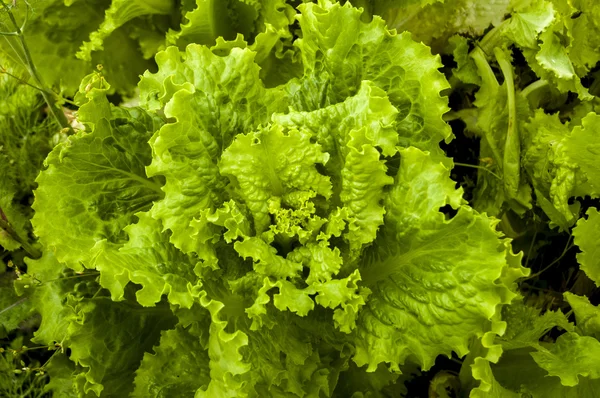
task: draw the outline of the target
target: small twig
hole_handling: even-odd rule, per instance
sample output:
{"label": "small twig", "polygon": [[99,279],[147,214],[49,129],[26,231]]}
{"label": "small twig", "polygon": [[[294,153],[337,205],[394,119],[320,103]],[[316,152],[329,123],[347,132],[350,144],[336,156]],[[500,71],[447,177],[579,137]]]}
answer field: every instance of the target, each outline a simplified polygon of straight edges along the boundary
{"label": "small twig", "polygon": [[[13,78],[22,84],[26,85],[35,89],[41,92],[43,89],[34,85],[33,85],[19,77],[7,71],[7,69],[0,65],[0,73],[5,74]],[[66,102],[67,103],[77,106],[75,102],[63,97],[56,93],[52,91],[48,92],[49,95],[53,95],[57,100]]]}
{"label": "small twig", "polygon": [[97,291],[91,298],[92,300],[96,298],[97,296],[103,289],[101,286]]}
{"label": "small twig", "polygon": [[57,278],[45,281],[40,281],[43,285],[43,283],[47,283],[54,282],[62,280],[78,278],[93,276],[95,276],[95,277],[100,275],[100,272],[95,271],[97,272],[91,272],[72,276],[64,277]]}
{"label": "small twig", "polygon": [[549,289],[542,288],[526,284],[522,284],[522,288],[523,287],[527,289],[535,290],[545,292],[549,294],[552,294],[557,295],[562,297],[562,293],[557,292],[553,290]]}
{"label": "small twig", "polygon": [[463,365],[463,361],[459,359],[452,357],[451,356],[450,360],[460,365]]}
{"label": "small twig", "polygon": [[535,229],[534,233],[530,246],[528,250],[527,257],[525,262],[525,266],[527,269],[531,255],[531,253],[537,237],[537,229]]}
{"label": "small twig", "polygon": [[0,314],[4,313],[18,306],[29,299],[29,297],[24,297],[16,302],[1,310],[0,309]]}
{"label": "small twig", "polygon": [[[43,91],[43,89],[34,85],[33,85],[28,82],[9,72],[8,72],[6,68],[2,66],[0,66],[0,73],[5,74],[13,78],[21,83],[33,88],[39,91]],[[50,93],[53,94],[55,93]]]}
{"label": "small twig", "polygon": [[[45,371],[45,368],[53,357],[57,354],[56,353],[62,350],[62,344],[55,344],[54,346],[56,347],[53,353],[40,367],[34,368],[31,370],[40,371]],[[48,346],[49,351],[50,350],[50,346]]]}
{"label": "small twig", "polygon": [[522,279],[524,280],[528,280],[536,277],[546,271],[561,260],[571,248],[575,247],[575,244],[571,244],[572,235],[570,235],[566,245],[561,255],[545,267],[539,271],[525,278]]}
{"label": "small twig", "polygon": [[62,277],[44,281],[42,281],[35,276],[35,274],[27,274],[35,283],[26,287],[29,289],[36,289],[45,285],[43,284],[56,282],[69,279],[74,279],[78,278],[91,277],[91,276],[96,277],[101,274],[98,272],[91,272],[87,273],[81,274],[65,277]]}
{"label": "small twig", "polygon": [[473,165],[464,163],[454,162],[454,165],[457,166],[474,168],[484,170],[486,171],[495,177],[499,180],[502,180],[500,176],[488,169],[482,166],[477,165]]}
{"label": "small twig", "polygon": [[43,349],[50,349],[51,346],[47,345],[45,346],[41,346],[31,347],[23,346],[22,348],[18,349],[14,349],[8,350],[18,354],[32,350]]}

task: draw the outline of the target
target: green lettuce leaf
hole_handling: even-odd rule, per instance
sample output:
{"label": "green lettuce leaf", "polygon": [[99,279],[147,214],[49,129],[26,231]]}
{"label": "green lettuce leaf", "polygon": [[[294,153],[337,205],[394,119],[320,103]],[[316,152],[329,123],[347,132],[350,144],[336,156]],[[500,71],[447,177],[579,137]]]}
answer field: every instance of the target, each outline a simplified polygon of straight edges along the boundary
{"label": "green lettuce leaf", "polygon": [[160,342],[154,349],[154,353],[146,353],[139,368],[136,372],[135,383],[135,388],[131,396],[140,398],[150,396],[158,398],[174,396],[193,396],[197,390],[210,384],[210,377],[209,360],[205,342],[201,344],[201,339],[183,328],[178,328],[162,332]]}
{"label": "green lettuce leaf", "polygon": [[457,65],[452,71],[453,76],[454,76],[463,82],[469,84],[481,85],[482,81],[477,70],[477,66],[473,60],[469,55],[469,42],[467,38],[458,35],[454,35],[447,41],[452,48],[452,54]]}
{"label": "green lettuce leaf", "polygon": [[503,357],[497,365],[491,365],[494,379],[496,384],[502,386],[505,393],[514,395],[507,395],[507,397],[514,396],[516,392],[518,397],[524,395],[536,398],[540,398],[554,396],[568,398],[594,398],[597,394],[597,389],[600,384],[597,379],[591,380],[581,376],[579,378],[579,382],[576,386],[572,387],[563,386],[559,377],[553,376],[549,376],[547,372],[539,367],[533,359],[531,355],[531,349],[520,349],[518,350],[512,350],[504,354]]}
{"label": "green lettuce leaf", "polygon": [[[183,14],[184,21],[181,24],[179,31],[169,30],[166,36],[166,42],[171,45],[176,45],[183,49],[190,43],[196,43],[206,45],[212,45],[216,43],[217,38],[222,37],[227,40],[231,40],[235,38],[236,32],[248,34],[248,29],[244,31],[240,31],[236,21],[237,7],[245,7],[247,11],[251,11],[251,8],[236,0],[216,1],[218,0],[196,0],[194,9]],[[246,19],[251,18],[251,16],[246,16]]]}
{"label": "green lettuce leaf", "polygon": [[600,342],[594,338],[586,336],[581,336],[576,333],[567,333],[560,336],[552,347],[548,349],[543,348],[531,354],[536,363],[543,369],[547,371],[550,376],[559,376],[562,384],[566,386],[574,386],[578,384],[578,376],[581,375],[591,379],[596,379],[600,378],[600,367],[598,364],[597,357],[600,352]]}
{"label": "green lettuce leaf", "polygon": [[228,0],[220,2],[212,0],[196,0],[193,9],[184,13],[184,20],[179,31],[170,30],[167,35],[167,43],[178,46],[183,49],[187,44],[194,43],[209,45],[214,45],[220,36],[227,40],[233,40],[237,34],[242,34],[248,41],[261,40],[261,34],[267,36],[275,33],[282,37],[290,34],[288,26],[295,13],[290,5],[281,0]]}
{"label": "green lettuce leaf", "polygon": [[[400,137],[400,144],[404,146],[412,145],[443,157],[438,145],[441,140],[450,140],[451,132],[440,116],[448,110],[446,99],[440,96],[440,92],[449,86],[437,69],[441,66],[439,57],[433,57],[426,46],[414,42],[408,34],[397,34],[388,30],[383,20],[376,16],[368,24],[361,21],[360,11],[347,4],[343,6],[324,3],[319,5],[308,3],[300,6],[301,13],[298,17],[304,34],[295,44],[300,50],[305,75],[298,81],[289,81],[289,90],[294,110],[311,111],[338,103],[357,93],[363,80],[369,80],[385,91],[392,105],[398,109],[396,129]],[[335,25],[341,28],[332,30],[326,28]],[[413,63],[410,59],[420,59],[419,64]],[[321,49],[332,49],[325,52]]]}
{"label": "green lettuce leaf", "polygon": [[244,48],[249,47],[257,53],[256,61],[261,67],[260,74],[262,79],[268,86],[272,87],[285,82],[291,78],[300,74],[301,67],[294,54],[292,46],[292,36],[291,26],[294,22],[296,12],[291,5],[284,0],[229,0],[225,1],[205,0],[197,0],[191,10],[183,10],[183,20],[179,30],[168,30],[166,37],[167,44],[178,46],[182,51],[190,43],[202,44],[212,46],[215,51],[227,51],[234,47]]}
{"label": "green lettuce leaf", "polygon": [[79,395],[74,387],[74,378],[76,375],[76,365],[72,362],[69,359],[66,355],[56,355],[49,360],[46,366],[46,370],[50,376],[50,381],[45,387],[45,391],[51,393],[56,394],[66,398],[77,398]]}
{"label": "green lettuce leaf", "polygon": [[569,201],[572,197],[581,197],[588,195],[594,198],[598,197],[598,188],[595,180],[600,168],[594,154],[597,149],[593,138],[596,125],[599,119],[596,114],[589,114],[581,119],[581,125],[576,125],[577,121],[572,122],[570,126],[561,123],[557,115],[546,115],[540,110],[535,115],[525,126],[525,151],[523,159],[525,170],[528,174],[536,194],[538,204],[550,218],[552,226],[556,225],[564,229],[571,227],[576,220],[579,209],[578,202],[570,206]]}
{"label": "green lettuce leaf", "polygon": [[[35,206],[39,214],[44,212],[44,207],[55,205],[52,201],[58,198],[64,206],[54,213],[56,218],[35,217],[34,224],[44,244],[50,247],[60,247],[56,252],[57,258],[75,269],[80,269],[80,263],[89,268],[94,268],[101,272],[100,284],[109,290],[114,301],[123,300],[127,285],[132,282],[143,286],[136,294],[138,302],[144,306],[154,306],[165,293],[170,303],[191,308],[197,276],[193,273],[196,261],[183,254],[169,243],[169,233],[163,232],[161,222],[140,210],[148,210],[153,201],[161,197],[160,178],[150,179],[145,176],[145,167],[150,161],[150,148],[147,143],[150,136],[161,125],[161,121],[138,108],[124,109],[111,107],[106,98],[108,87],[100,75],[92,75],[82,85],[80,101],[86,101],[80,108],[79,118],[92,132],[80,132],[54,151],[59,152],[53,160],[51,154],[48,159],[49,167],[39,178],[42,188],[37,191]],[[62,218],[70,213],[70,223],[57,225],[57,218]],[[63,251],[65,240],[71,245],[71,250]],[[91,177],[90,184],[86,184],[86,177]],[[64,232],[57,232],[58,228],[65,228]],[[54,180],[63,182],[55,185]],[[69,179],[72,185],[66,184]]]}
{"label": "green lettuce leaf", "polygon": [[[34,260],[28,259],[27,263],[28,269],[28,274],[31,284],[31,288],[36,286],[32,300],[36,310],[41,314],[53,313],[52,317],[46,316],[42,318],[41,323],[38,329],[35,333],[34,341],[43,344],[53,344],[55,341],[60,342],[66,337],[66,332],[70,318],[73,312],[69,306],[65,305],[66,299],[69,289],[73,288],[75,284],[65,285],[61,283],[61,278],[73,275],[67,272],[63,273],[64,267],[59,263],[51,252],[46,251],[40,259]],[[95,274],[91,275],[86,275],[80,280],[84,282],[78,286],[84,291],[87,286],[86,281],[91,281],[91,284],[95,285],[94,277],[98,275]]]}
{"label": "green lettuce leaf", "polygon": [[247,205],[253,217],[254,227],[257,233],[265,231],[271,223],[268,200],[281,200],[282,205],[294,205],[295,197],[307,195],[320,195],[327,199],[331,196],[331,181],[316,170],[316,164],[325,164],[330,156],[323,152],[318,144],[311,144],[310,140],[311,136],[310,132],[292,130],[284,132],[281,127],[272,127],[245,135],[238,135],[234,141],[222,155],[219,169],[222,175],[234,177],[238,195]]}
{"label": "green lettuce leaf", "polygon": [[503,320],[507,322],[507,327],[506,331],[498,340],[504,350],[511,350],[529,347],[536,347],[541,338],[553,328],[556,327],[569,331],[573,331],[573,325],[569,323],[565,315],[559,311],[550,311],[540,314],[540,309],[524,304],[523,302],[515,301],[510,306],[504,307],[503,314]]}
{"label": "green lettuce leaf", "polygon": [[578,191],[581,195],[586,194],[596,198],[600,196],[600,163],[598,160],[598,154],[600,150],[600,145],[595,138],[600,128],[600,115],[592,113],[582,119],[581,126],[574,126],[569,137],[565,142],[565,152],[568,157],[572,159],[585,182],[583,187],[578,187]]}
{"label": "green lettuce leaf", "polygon": [[112,300],[117,301],[123,300],[126,287],[130,281],[143,287],[136,292],[137,301],[144,306],[153,306],[160,301],[164,293],[170,303],[188,308],[192,306],[197,278],[194,272],[195,261],[182,253],[169,243],[169,235],[162,231],[162,225],[147,213],[137,213],[138,222],[127,226],[122,229],[128,234],[128,242],[122,245],[115,244],[106,240],[100,241],[95,245],[96,255],[94,262],[95,268],[101,272],[100,284],[111,292]]}
{"label": "green lettuce leaf", "polygon": [[600,284],[600,246],[596,238],[600,232],[600,214],[596,208],[592,207],[586,212],[587,218],[582,217],[577,223],[576,227],[573,230],[574,240],[575,244],[579,246],[581,252],[576,255],[581,268],[589,278],[593,280],[598,287]]}
{"label": "green lettuce leaf", "polygon": [[172,326],[173,320],[168,315],[170,310],[164,306],[145,310],[133,304],[114,303],[107,297],[79,302],[74,310],[77,317],[86,319],[82,323],[71,320],[63,345],[71,349],[70,359],[85,369],[76,378],[78,388],[86,393],[93,391],[98,395],[124,394],[132,390],[133,374],[142,359],[144,351],[149,351],[158,339],[161,330]]}
{"label": "green lettuce leaf", "polygon": [[[537,398],[548,396],[573,397],[593,397],[598,384],[597,368],[593,351],[598,349],[599,342],[593,337],[584,335],[594,329],[593,314],[596,309],[585,298],[568,293],[564,296],[576,311],[577,327],[575,328],[560,311],[547,311],[541,315],[541,310],[518,302],[504,309],[503,314],[508,326],[505,334],[497,339],[505,350],[497,363],[491,363],[481,358],[476,359],[473,366],[473,376],[482,383],[478,388],[472,391],[470,395],[483,396],[514,397],[523,394]],[[548,332],[556,326],[567,331],[552,342]]]}
{"label": "green lettuce leaf", "polygon": [[[233,49],[227,57],[219,57],[203,46],[189,45],[184,63],[176,48],[172,47],[158,55],[159,71],[156,75],[146,74],[140,83],[142,98],[156,106],[166,105],[165,112],[167,117],[175,118],[178,122],[167,124],[152,138],[151,143],[154,153],[152,164],[147,168],[148,176],[162,175],[167,179],[164,187],[165,199],[156,203],[152,210],[153,217],[162,220],[164,225],[173,232],[170,242],[185,252],[201,252],[206,249],[198,248],[198,229],[191,225],[192,220],[204,209],[214,210],[225,200],[224,191],[226,181],[219,173],[216,162],[224,149],[229,146],[236,135],[253,129],[258,125],[267,122],[270,113],[284,109],[280,89],[266,90],[258,77],[258,66],[253,62],[254,53],[246,49]],[[186,88],[175,92],[178,81],[196,75],[199,79],[183,84]]]}
{"label": "green lettuce leaf", "polygon": [[[52,362],[51,372],[64,377],[70,373],[72,378],[72,392],[82,397],[92,393],[97,396],[126,394],[131,391],[134,374],[143,356],[158,340],[161,330],[171,328],[174,324],[175,319],[167,306],[163,304],[151,309],[145,309],[131,299],[133,292],[130,286],[126,300],[119,303],[113,302],[96,280],[98,273],[70,274],[51,254],[47,254],[39,260],[28,260],[29,273],[36,278],[31,281],[37,285],[32,297],[35,308],[42,314],[53,314],[53,317],[44,316],[39,329],[35,334],[34,341],[39,344],[48,344],[62,350],[54,356],[63,358]],[[70,353],[68,357],[72,364],[64,360],[66,348]],[[64,385],[61,389],[68,390]]]}
{"label": "green lettuce leaf", "polygon": [[[506,266],[507,248],[495,230],[495,221],[462,205],[461,191],[454,188],[454,184],[449,178],[449,170],[435,161],[427,154],[413,148],[401,151],[402,161],[395,185],[386,198],[387,210],[385,228],[370,252],[366,254],[360,269],[365,283],[373,292],[359,317],[357,331],[357,353],[354,359],[360,367],[366,363],[371,371],[381,362],[389,362],[394,369],[409,357],[415,358],[424,370],[432,366],[437,355],[455,352],[460,356],[468,353],[470,338],[483,335],[486,322],[493,317],[499,304],[509,303],[514,295],[505,285],[495,283]],[[447,221],[439,209],[447,204],[458,210],[457,215]]]}
{"label": "green lettuce leaf", "polygon": [[169,15],[174,11],[175,5],[174,0],[132,0],[112,0],[110,6],[105,12],[104,18],[98,29],[90,34],[89,41],[83,43],[80,49],[77,53],[77,57],[88,62],[92,60],[91,52],[100,51],[104,50],[103,44],[105,39],[117,29],[129,21],[142,16],[155,15]]}
{"label": "green lettuce leaf", "polygon": [[101,78],[82,87],[91,101],[80,108],[81,121],[93,128],[90,132],[80,131],[56,147],[49,155],[45,162],[47,167],[36,180],[40,187],[35,192],[34,209],[36,213],[32,221],[36,233],[44,245],[54,251],[58,260],[75,269],[81,269],[82,265],[93,269],[94,247],[102,238],[117,244],[126,239],[122,228],[132,223],[135,213],[149,209],[153,201],[162,196],[160,179],[146,177],[145,166],[150,163],[151,150],[146,142],[161,123],[160,119],[151,116],[140,108],[123,109],[110,107],[105,95],[108,88]]}
{"label": "green lettuce leaf", "polygon": [[383,16],[389,27],[402,31],[408,31],[412,33],[415,40],[424,42],[438,52],[443,49],[448,38],[455,34],[461,34],[471,36],[479,36],[491,26],[497,26],[503,21],[504,17],[510,10],[510,0],[458,0],[456,1],[387,1],[388,10],[378,10],[379,14]]}
{"label": "green lettuce leaf", "polygon": [[548,115],[541,111],[537,111],[534,116],[524,127],[524,148],[523,163],[525,171],[528,175],[536,195],[537,203],[549,217],[552,223],[566,230],[575,220],[575,208],[569,205],[568,201],[573,195],[576,183],[576,173],[574,164],[564,153],[560,144],[569,134],[569,128],[560,122],[557,115]]}
{"label": "green lettuce leaf", "polygon": [[[272,320],[277,324],[285,323],[288,327],[265,327],[255,331],[244,312],[239,310],[236,300],[241,297],[235,294],[222,302],[204,297],[200,304],[210,312],[210,326],[207,327],[203,312],[196,308],[192,317],[185,317],[189,333],[197,338],[197,347],[206,347],[210,370],[210,382],[196,391],[196,396],[204,397],[221,396],[228,397],[283,396],[318,396],[322,394],[329,395],[335,384],[339,371],[348,360],[333,354],[333,347],[328,347],[329,338],[335,338],[327,323],[317,322],[322,333],[320,339],[311,331],[310,326],[315,327],[314,320],[311,325],[305,324],[288,313],[273,314]],[[206,364],[202,364],[202,357],[198,357],[195,366],[199,373]],[[235,323],[235,330],[229,328],[231,323]]]}
{"label": "green lettuce leaf", "polygon": [[592,305],[587,297],[583,296],[580,296],[567,292],[563,295],[573,310],[576,319],[577,329],[582,335],[594,337],[598,339],[600,336],[600,309],[596,306]]}
{"label": "green lettuce leaf", "polygon": [[474,378],[480,381],[480,385],[470,393],[469,397],[476,398],[490,397],[493,398],[520,398],[521,395],[504,387],[495,379],[489,362],[482,358],[476,358],[474,363],[472,366],[472,370]]}
{"label": "green lettuce leaf", "polygon": [[524,121],[528,119],[530,109],[524,97],[516,90],[514,79],[514,71],[508,55],[496,47],[495,55],[504,77],[504,83],[500,85],[485,57],[484,53],[479,48],[471,53],[482,81],[481,88],[476,94],[476,100],[474,104],[477,108],[475,125],[466,127],[481,137],[479,157],[483,167],[489,165],[487,173],[479,173],[477,177],[477,185],[474,195],[474,208],[490,215],[498,216],[506,204],[518,214],[522,214],[527,209],[531,208],[531,189],[521,176],[521,145]]}
{"label": "green lettuce leaf", "polygon": [[506,23],[502,30],[502,35],[519,46],[524,49],[536,49],[538,45],[537,39],[539,34],[548,29],[555,17],[555,11],[551,1],[537,1],[526,4],[515,4],[516,11]]}

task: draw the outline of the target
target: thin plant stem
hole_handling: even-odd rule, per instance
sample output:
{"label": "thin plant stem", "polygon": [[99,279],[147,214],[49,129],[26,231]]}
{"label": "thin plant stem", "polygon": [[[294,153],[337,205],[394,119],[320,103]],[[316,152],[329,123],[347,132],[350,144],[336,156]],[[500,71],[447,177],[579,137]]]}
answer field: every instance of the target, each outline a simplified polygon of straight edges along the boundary
{"label": "thin plant stem", "polygon": [[477,165],[473,165],[464,163],[454,162],[455,167],[456,166],[467,167],[484,170],[485,171],[489,173],[499,180],[502,180],[501,177],[492,171],[482,166]]}
{"label": "thin plant stem", "polygon": [[[32,370],[40,371],[41,370],[43,371],[48,364],[56,354],[57,353],[60,351],[57,347],[52,354],[41,366],[37,368],[33,368]],[[62,349],[62,344],[60,348]]]}
{"label": "thin plant stem", "polygon": [[537,228],[534,232],[534,235],[531,242],[528,250],[527,257],[525,262],[525,266],[527,269],[530,259],[532,250],[536,240],[538,231],[537,232]]}
{"label": "thin plant stem", "polygon": [[20,349],[14,350],[13,351],[17,353],[23,353],[29,351],[41,349],[45,349],[49,350],[49,349],[54,346],[47,345],[43,346],[29,347],[24,347]]}
{"label": "thin plant stem", "polygon": [[562,293],[557,292],[553,290],[549,289],[542,288],[526,284],[523,284],[522,287],[524,287],[526,289],[535,290],[545,292],[549,294],[559,295],[562,296]]}
{"label": "thin plant stem", "polygon": [[33,61],[29,48],[26,43],[21,27],[18,24],[10,7],[6,4],[4,0],[0,0],[0,5],[5,9],[14,28],[21,46],[25,60],[26,66],[30,75],[34,80],[37,86],[41,88],[40,92],[49,109],[49,111],[61,127],[71,130],[72,129],[64,113],[58,107],[54,98],[49,95],[49,91],[41,78]]}
{"label": "thin plant stem", "polygon": [[0,309],[0,314],[1,314],[10,310],[18,306],[23,303],[29,299],[29,297],[25,297],[12,304],[5,308],[1,310]]}
{"label": "thin plant stem", "polygon": [[528,280],[537,277],[557,263],[564,257],[569,250],[575,246],[574,244],[571,244],[572,235],[570,235],[566,245],[561,255],[545,267],[539,271],[525,278],[524,279],[524,280]]}
{"label": "thin plant stem", "polygon": [[89,272],[91,273],[87,273],[83,274],[57,278],[45,281],[40,281],[43,285],[43,283],[47,283],[54,282],[62,280],[80,278],[93,276],[96,277],[100,275],[100,273],[98,272]]}
{"label": "thin plant stem", "polygon": [[463,365],[463,361],[455,358],[451,357],[450,360],[460,365]]}
{"label": "thin plant stem", "polygon": [[[30,83],[19,77],[14,74],[10,73],[6,68],[0,65],[0,74],[5,74],[11,77],[21,83],[41,92],[43,89],[37,86]],[[48,92],[48,94],[53,95],[59,99],[67,100],[61,97],[57,94],[53,92]]]}
{"label": "thin plant stem", "polygon": [[91,299],[92,299],[92,300],[96,298],[97,296],[103,289],[101,286],[94,295],[93,295]]}
{"label": "thin plant stem", "polygon": [[43,91],[42,90],[41,88],[31,84],[15,75],[7,71],[4,67],[0,66],[0,72],[1,74],[5,74],[13,78],[21,83],[26,85],[39,91]]}

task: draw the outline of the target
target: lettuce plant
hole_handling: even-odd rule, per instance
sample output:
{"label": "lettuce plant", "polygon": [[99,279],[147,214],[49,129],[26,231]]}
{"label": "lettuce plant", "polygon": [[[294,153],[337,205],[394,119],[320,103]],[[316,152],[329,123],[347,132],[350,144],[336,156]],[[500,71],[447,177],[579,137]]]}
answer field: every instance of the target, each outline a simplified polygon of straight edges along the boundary
{"label": "lettuce plant", "polygon": [[[33,227],[42,244],[54,255],[29,265],[33,276],[61,263],[76,271],[99,271],[98,295],[59,302],[42,311],[62,315],[50,322],[65,322],[60,329],[44,320],[34,341],[46,344],[57,340],[70,348],[78,392],[115,394],[133,383],[135,367],[119,371],[126,364],[140,363],[133,395],[152,396],[165,387],[192,389],[198,396],[256,396],[262,393],[303,395],[333,390],[337,378],[351,363],[370,372],[383,365],[396,372],[410,358],[427,370],[439,354],[468,353],[470,341],[488,332],[501,305],[510,302],[512,281],[522,272],[506,240],[494,229],[496,221],[468,207],[449,175],[451,162],[437,145],[451,133],[440,117],[447,109],[440,91],[447,87],[437,58],[407,35],[388,31],[380,18],[365,24],[356,8],[325,3],[304,5],[299,16],[302,38],[295,42],[304,73],[277,87],[265,88],[255,61],[256,51],[241,46],[223,50],[191,45],[182,53],[174,46],[157,55],[158,72],[145,74],[140,82],[140,107],[127,110],[109,105],[106,96],[109,87],[103,78],[93,74],[81,83],[79,119],[87,128],[58,145],[48,157],[35,192]],[[172,380],[156,380],[157,368],[166,366],[206,375],[178,383],[179,374],[171,371]],[[168,354],[168,347],[183,340],[194,341],[196,361]],[[56,284],[41,288],[40,299],[55,294],[66,286]],[[95,341],[85,338],[92,330],[109,329]],[[330,32],[333,20],[344,20],[344,29]],[[450,218],[439,210],[446,205],[458,211]],[[134,322],[126,310],[130,306],[136,314]],[[120,345],[129,352],[107,350]],[[143,355],[155,345],[157,354]]]}
{"label": "lettuce plant", "polygon": [[[265,88],[252,48],[236,47],[222,51],[191,44],[183,54],[174,46],[157,55],[158,72],[145,74],[140,82],[140,107],[127,110],[111,106],[106,99],[107,83],[95,74],[81,84],[79,119],[87,128],[53,149],[36,183],[33,226],[44,247],[52,248],[55,260],[76,271],[98,270],[100,295],[107,301],[107,315],[123,312],[121,303],[133,301],[140,321],[120,325],[118,333],[107,333],[95,344],[80,339],[87,330],[107,327],[112,316],[93,318],[53,341],[70,340],[71,359],[78,367],[80,391],[110,394],[115,385],[131,384],[132,374],[121,373],[117,384],[106,348],[123,343],[124,334],[148,337],[164,321],[164,328],[179,319],[177,327],[152,341],[139,342],[158,347],[156,356],[133,349],[131,361],[141,362],[133,395],[150,397],[169,385],[173,395],[180,388],[194,390],[197,396],[305,395],[333,390],[338,375],[352,363],[372,372],[383,366],[397,372],[409,357],[428,370],[438,354],[468,353],[470,340],[487,332],[498,309],[514,296],[510,284],[521,271],[508,244],[494,229],[496,221],[467,207],[449,175],[451,162],[437,146],[450,132],[440,117],[447,109],[440,91],[447,87],[437,58],[407,35],[388,31],[380,18],[365,24],[356,8],[325,3],[302,5],[299,17],[302,36],[296,43],[304,73],[277,87]],[[192,340],[198,358],[192,367],[187,357],[178,366],[193,374],[206,368],[205,377],[178,383],[179,372],[170,372],[171,379],[154,379],[171,355],[161,348]],[[84,298],[64,320],[70,326],[95,299]],[[156,305],[174,312],[156,320]],[[43,320],[36,342],[50,343],[38,336],[50,334]],[[439,209],[450,205],[457,214],[449,218]],[[335,20],[344,20],[344,29],[329,31]],[[111,360],[123,362],[122,351]],[[507,271],[515,274],[499,281]]]}

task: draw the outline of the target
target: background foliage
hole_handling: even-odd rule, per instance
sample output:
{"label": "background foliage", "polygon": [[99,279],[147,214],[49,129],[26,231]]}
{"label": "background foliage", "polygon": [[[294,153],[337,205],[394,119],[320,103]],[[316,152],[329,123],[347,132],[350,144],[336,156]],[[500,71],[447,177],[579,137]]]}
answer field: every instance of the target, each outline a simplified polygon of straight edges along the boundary
{"label": "background foliage", "polygon": [[600,130],[598,68],[600,57],[599,6],[593,0],[358,0],[352,1],[218,0],[18,0],[0,3],[0,394],[9,397],[401,397],[594,397],[600,386],[600,295]]}

